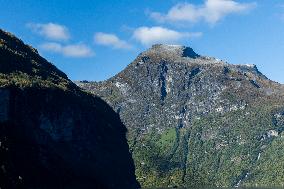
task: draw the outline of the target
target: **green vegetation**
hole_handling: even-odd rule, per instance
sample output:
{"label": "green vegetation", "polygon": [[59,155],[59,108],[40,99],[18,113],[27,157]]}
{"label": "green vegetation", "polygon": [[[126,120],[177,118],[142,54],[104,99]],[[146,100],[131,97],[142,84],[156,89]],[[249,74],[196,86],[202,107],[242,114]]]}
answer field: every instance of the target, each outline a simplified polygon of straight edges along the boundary
{"label": "green vegetation", "polygon": [[10,33],[4,32],[1,29],[0,34],[0,63],[1,61],[0,70],[0,87],[9,87],[28,88],[32,87],[43,88],[58,88],[64,90],[74,90],[74,87],[70,86],[75,86],[67,77],[64,73],[59,70],[53,65],[40,56],[37,51],[33,48],[24,44],[23,42]]}
{"label": "green vegetation", "polygon": [[69,86],[69,81],[64,79],[63,79],[59,82],[53,82],[55,81],[51,78],[46,79],[42,79],[40,76],[34,77],[22,72],[16,72],[18,73],[4,74],[0,73],[0,87],[6,87],[13,86],[21,88],[31,87],[46,88],[59,88],[63,90],[67,90],[68,84]]}
{"label": "green vegetation", "polygon": [[[275,106],[264,104],[262,106],[254,107],[247,107],[247,109],[230,112],[223,115],[212,114],[202,118],[193,120],[190,128],[171,128],[160,133],[154,130],[148,134],[143,135],[135,145],[133,155],[136,166],[136,174],[142,185],[146,187],[189,186],[236,186],[241,179],[240,185],[252,185],[267,186],[273,181],[277,187],[283,184],[284,171],[283,173],[284,151],[282,148],[284,139],[280,137],[261,138],[271,129],[278,130],[284,125],[275,125],[271,118]],[[258,154],[264,152],[259,161]],[[283,163],[272,164],[276,161]]]}
{"label": "green vegetation", "polygon": [[284,186],[284,179],[283,181],[284,173],[284,148],[283,150],[284,142],[284,136],[283,134],[280,136],[267,146],[267,148],[261,155],[258,162],[254,168],[251,177],[245,185],[248,186],[264,186],[268,187],[275,186]]}

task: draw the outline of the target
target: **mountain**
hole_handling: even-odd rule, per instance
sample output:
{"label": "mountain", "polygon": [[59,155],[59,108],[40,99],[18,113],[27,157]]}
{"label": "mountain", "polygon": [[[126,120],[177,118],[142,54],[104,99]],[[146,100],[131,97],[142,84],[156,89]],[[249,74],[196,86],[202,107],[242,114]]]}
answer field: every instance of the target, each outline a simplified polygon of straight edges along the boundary
{"label": "mountain", "polygon": [[27,45],[10,33],[0,30],[0,159],[0,187],[4,189],[9,188],[99,188],[140,188],[136,180],[134,166],[125,135],[127,131],[116,112],[100,98],[84,92],[68,79],[66,75],[38,54],[37,50]]}
{"label": "mountain", "polygon": [[198,55],[189,47],[170,45],[156,45],[142,53],[129,65],[121,72],[108,80],[100,82],[91,82],[85,81],[77,83],[80,87],[97,95],[109,103],[120,116],[129,131],[127,136],[132,154],[135,162],[137,179],[143,187],[196,186],[215,186],[219,187],[244,186],[284,186],[284,180],[284,88],[281,84],[271,81],[260,72],[255,65],[233,65],[221,60],[210,57]]}

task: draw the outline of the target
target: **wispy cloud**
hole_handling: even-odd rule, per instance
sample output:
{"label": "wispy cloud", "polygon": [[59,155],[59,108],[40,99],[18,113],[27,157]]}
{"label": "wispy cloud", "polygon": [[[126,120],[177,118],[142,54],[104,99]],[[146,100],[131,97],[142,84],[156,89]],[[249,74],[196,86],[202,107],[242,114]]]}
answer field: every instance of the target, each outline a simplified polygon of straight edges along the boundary
{"label": "wispy cloud", "polygon": [[125,41],[118,38],[115,34],[112,34],[99,32],[94,35],[94,40],[96,44],[107,46],[118,49],[130,49],[133,47],[130,44]]}
{"label": "wispy cloud", "polygon": [[215,24],[223,18],[230,14],[240,13],[248,11],[252,9],[258,5],[254,2],[250,3],[240,3],[233,0],[205,0],[204,4],[200,5],[196,5],[188,3],[180,3],[172,7],[166,14],[155,12],[150,13],[150,17],[157,21],[162,23],[165,22],[177,23],[178,22],[184,22],[195,23],[200,21],[204,21],[211,24]]}
{"label": "wispy cloud", "polygon": [[156,26],[158,27],[140,27],[135,30],[132,37],[144,45],[150,45],[156,43],[174,43],[182,39],[197,37],[199,37],[203,34],[200,32],[193,33],[185,32],[180,32],[166,28]]}
{"label": "wispy cloud", "polygon": [[79,58],[90,57],[94,55],[94,52],[87,46],[83,44],[64,45],[58,44],[60,43],[50,42],[46,42],[48,43],[43,43],[40,47],[42,50],[55,53],[61,54],[67,57],[74,57]]}
{"label": "wispy cloud", "polygon": [[[60,54],[66,57],[72,57],[79,58],[90,57],[96,54],[91,49],[86,45],[82,43],[72,44],[63,44],[59,42],[45,42],[40,45],[40,49],[44,51]],[[46,24],[38,23],[28,23],[27,26],[29,28],[34,32],[52,41],[66,41],[70,39],[70,35],[69,31],[67,27],[63,25],[53,23],[49,22],[51,23],[44,23]]]}
{"label": "wispy cloud", "polygon": [[65,26],[53,23],[48,23],[44,24],[38,23],[28,23],[27,26],[29,28],[36,33],[37,33],[42,36],[43,36],[48,39],[55,40],[68,40],[70,37],[70,35],[67,27]]}

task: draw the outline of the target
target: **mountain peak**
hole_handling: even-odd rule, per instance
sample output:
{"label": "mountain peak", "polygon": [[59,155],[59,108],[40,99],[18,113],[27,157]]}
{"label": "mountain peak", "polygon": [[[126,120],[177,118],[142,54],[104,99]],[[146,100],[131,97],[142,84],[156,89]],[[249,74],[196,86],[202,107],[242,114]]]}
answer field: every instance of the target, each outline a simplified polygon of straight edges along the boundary
{"label": "mountain peak", "polygon": [[[199,185],[201,180],[201,185],[213,185],[220,186],[220,179],[224,186],[238,186],[241,182],[247,185],[256,173],[267,178],[272,178],[266,170],[260,173],[254,172],[255,168],[248,171],[246,166],[259,167],[262,160],[257,162],[259,158],[267,157],[264,153],[264,142],[270,143],[272,137],[280,136],[279,128],[283,131],[284,123],[283,88],[278,84],[268,79],[260,73],[255,65],[243,64],[231,64],[227,62],[213,57],[199,56],[190,48],[176,45],[156,45],[142,53],[125,69],[117,75],[105,81],[100,82],[78,83],[82,88],[106,100],[120,116],[129,131],[128,135],[135,164],[137,176],[142,186],[152,188],[159,187],[163,188],[166,180],[166,186],[174,186],[178,187]],[[251,145],[255,145],[255,153],[251,156]],[[216,169],[204,177],[207,170],[212,168]],[[220,165],[220,156],[223,160],[227,163]],[[271,155],[272,149],[265,152]],[[226,171],[230,164],[230,172]],[[252,157],[247,159],[241,157]],[[272,160],[277,161],[278,157]]]}
{"label": "mountain peak", "polygon": [[[197,54],[192,48],[181,45],[155,44],[150,48],[140,54],[137,58],[128,68],[136,68],[137,65],[162,64],[161,63],[175,64],[179,66],[184,65],[191,67],[195,65],[196,66],[200,66],[208,70],[217,69],[215,68],[221,69],[225,68],[233,71],[238,72],[244,73],[249,72],[267,79],[264,75],[260,72],[255,64],[231,64],[226,61],[216,58]],[[124,73],[124,71],[121,72]]]}
{"label": "mountain peak", "polygon": [[144,53],[149,54],[155,53],[156,54],[161,54],[168,55],[172,57],[179,57],[196,58],[200,56],[196,53],[194,51],[192,48],[180,45],[174,45],[160,44],[156,44],[151,47],[151,48],[144,52]]}

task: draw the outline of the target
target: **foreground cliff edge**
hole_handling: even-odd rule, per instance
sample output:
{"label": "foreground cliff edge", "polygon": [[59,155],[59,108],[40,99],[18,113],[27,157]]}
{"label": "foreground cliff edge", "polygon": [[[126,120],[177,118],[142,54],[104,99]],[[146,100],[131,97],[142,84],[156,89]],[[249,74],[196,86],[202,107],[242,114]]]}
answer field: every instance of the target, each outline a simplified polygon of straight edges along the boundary
{"label": "foreground cliff edge", "polygon": [[284,92],[283,85],[270,80],[260,73],[255,65],[233,65],[221,60],[196,54],[191,48],[173,45],[155,45],[141,54],[121,72],[115,76],[103,82],[78,82],[77,84],[86,90],[103,98],[120,114],[122,121],[128,129],[128,139],[135,163],[137,179],[144,187],[195,186],[216,186],[220,187],[259,186],[284,186]]}
{"label": "foreground cliff edge", "polygon": [[103,100],[81,91],[78,87],[69,80],[66,75],[39,55],[36,50],[25,44],[10,33],[0,30],[0,187],[4,189],[9,188],[77,188],[140,188],[135,178],[134,167],[125,135],[127,130],[121,122],[119,116]]}

